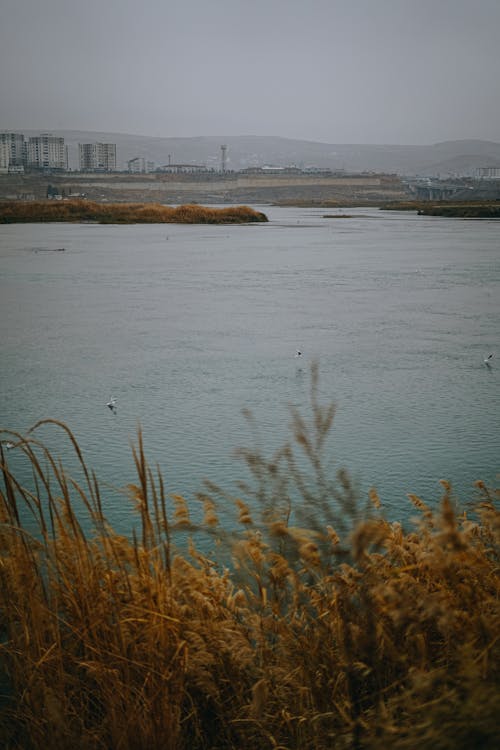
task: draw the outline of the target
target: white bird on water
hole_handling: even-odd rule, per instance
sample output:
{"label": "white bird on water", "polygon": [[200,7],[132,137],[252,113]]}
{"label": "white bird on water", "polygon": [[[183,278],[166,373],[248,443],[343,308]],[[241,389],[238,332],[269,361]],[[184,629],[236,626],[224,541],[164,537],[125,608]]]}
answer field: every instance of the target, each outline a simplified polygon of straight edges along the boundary
{"label": "white bird on water", "polygon": [[491,363],[491,361],[493,357],[493,353],[490,353],[484,360],[484,365],[485,363],[488,367]]}
{"label": "white bird on water", "polygon": [[115,415],[117,411],[116,403],[117,403],[116,397],[115,399],[112,395],[106,405]]}

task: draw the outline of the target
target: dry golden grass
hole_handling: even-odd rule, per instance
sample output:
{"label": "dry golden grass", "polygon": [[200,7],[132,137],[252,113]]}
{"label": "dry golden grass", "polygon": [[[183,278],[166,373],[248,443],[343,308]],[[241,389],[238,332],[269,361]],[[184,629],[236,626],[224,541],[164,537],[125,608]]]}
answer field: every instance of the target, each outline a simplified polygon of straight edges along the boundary
{"label": "dry golden grass", "polygon": [[260,222],[267,222],[267,216],[247,206],[232,206],[225,208],[210,208],[194,204],[171,207],[158,204],[110,203],[100,203],[84,200],[54,201],[53,200],[28,202],[12,201],[0,202],[0,223],[67,222],[131,223],[177,223],[200,224],[236,224]]}
{"label": "dry golden grass", "polygon": [[[81,463],[85,481],[76,485],[37,437],[38,425],[26,436],[7,434],[31,461],[37,492],[21,488],[0,449],[3,483],[0,494],[0,662],[2,670],[1,745],[8,750],[37,748],[219,750],[386,748],[444,750],[497,748],[500,744],[498,675],[500,623],[499,600],[499,493],[478,482],[475,511],[458,511],[445,481],[439,510],[433,511],[415,496],[409,496],[421,521],[412,531],[384,519],[377,492],[372,490],[362,521],[354,505],[356,495],[345,471],[333,480],[324,472],[322,455],[335,410],[317,403],[317,373],[313,369],[311,422],[293,412],[293,440],[269,460],[256,449],[241,452],[256,479],[236,499],[211,484],[198,496],[205,513],[204,523],[193,525],[185,497],[166,495],[161,476],[146,461],[140,433],[134,453],[138,480],[127,488],[139,525],[132,539],[118,535],[106,522],[99,483],[87,469],[73,435],[62,425]],[[235,526],[224,529],[217,516],[227,517],[227,502],[233,502]],[[307,476],[298,467],[297,450],[304,452],[311,466]],[[190,549],[174,546],[179,531],[191,535]],[[90,518],[95,532],[83,534],[81,523]],[[302,496],[300,504],[291,502],[298,490]]]}

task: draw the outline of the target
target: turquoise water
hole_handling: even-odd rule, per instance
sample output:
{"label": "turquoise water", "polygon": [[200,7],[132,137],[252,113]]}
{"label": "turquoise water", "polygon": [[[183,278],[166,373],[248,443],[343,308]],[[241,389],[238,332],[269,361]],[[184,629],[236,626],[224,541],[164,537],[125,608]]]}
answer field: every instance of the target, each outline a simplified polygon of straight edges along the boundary
{"label": "turquoise water", "polygon": [[[240,410],[251,409],[255,417],[263,450],[270,451],[289,438],[289,403],[309,415],[309,363],[319,361],[321,400],[338,405],[328,450],[334,470],[345,465],[357,481],[362,495],[375,485],[391,518],[407,517],[407,492],[415,492],[433,504],[440,497],[439,479],[448,478],[463,501],[472,499],[475,479],[494,482],[500,469],[500,223],[492,221],[451,220],[366,209],[350,209],[351,218],[323,218],[324,210],[263,207],[271,222],[254,226],[115,226],[51,224],[0,226],[0,426],[23,432],[38,420],[49,416],[66,422],[76,434],[88,462],[105,484],[104,503],[110,520],[125,531],[130,523],[130,505],[119,489],[135,478],[129,444],[141,423],[148,458],[162,468],[168,491],[194,495],[206,477],[232,491],[247,472],[232,455],[235,447],[252,445],[253,435]],[[68,446],[56,429],[48,426],[39,434],[66,461]],[[17,475],[29,482],[22,456],[13,449],[7,456]],[[117,397],[117,415],[105,407],[110,395]],[[489,369],[482,362],[490,351],[497,355]],[[297,347],[305,353],[299,361],[294,356]]]}

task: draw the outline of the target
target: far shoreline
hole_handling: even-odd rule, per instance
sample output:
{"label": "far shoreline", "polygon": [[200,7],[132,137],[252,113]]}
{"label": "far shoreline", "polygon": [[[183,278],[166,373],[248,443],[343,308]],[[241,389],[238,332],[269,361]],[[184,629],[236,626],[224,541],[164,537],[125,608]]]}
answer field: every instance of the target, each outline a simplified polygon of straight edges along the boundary
{"label": "far shoreline", "polygon": [[[330,200],[316,200],[276,201],[271,204],[276,207],[293,208],[332,209],[367,208],[378,208],[379,210],[415,212],[419,215],[448,217],[453,218],[500,218],[500,200],[458,201],[428,201],[407,199],[400,201],[367,201],[341,200],[334,199]],[[340,218],[341,215],[325,215],[324,218]],[[342,218],[349,218],[349,215],[342,215]]]}

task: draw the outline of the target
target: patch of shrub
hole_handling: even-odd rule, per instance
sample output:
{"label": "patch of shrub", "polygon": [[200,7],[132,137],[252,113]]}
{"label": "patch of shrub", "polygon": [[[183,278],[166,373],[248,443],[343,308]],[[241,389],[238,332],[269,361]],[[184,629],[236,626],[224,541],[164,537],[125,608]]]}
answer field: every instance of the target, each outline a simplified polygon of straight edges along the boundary
{"label": "patch of shrub", "polygon": [[71,222],[75,223],[90,222],[119,224],[148,223],[228,224],[241,224],[267,221],[266,215],[247,206],[234,206],[222,208],[211,208],[198,205],[187,205],[173,207],[157,204],[113,203],[100,203],[83,200],[47,201],[24,202],[6,201],[0,203],[0,223]]}

